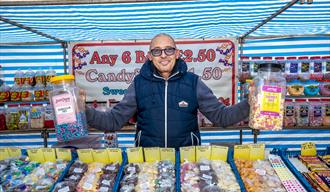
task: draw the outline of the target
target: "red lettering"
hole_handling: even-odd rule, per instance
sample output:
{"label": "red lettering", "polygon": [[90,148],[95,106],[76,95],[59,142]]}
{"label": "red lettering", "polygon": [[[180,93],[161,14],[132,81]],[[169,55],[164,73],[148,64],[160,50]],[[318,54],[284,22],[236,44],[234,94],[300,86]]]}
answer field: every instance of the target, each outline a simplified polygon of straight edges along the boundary
{"label": "red lettering", "polygon": [[94,51],[94,52],[90,61],[89,64],[95,64],[96,61],[96,64],[100,64],[101,63],[99,55],[97,51]]}
{"label": "red lettering", "polygon": [[110,60],[108,55],[102,55],[101,57],[102,59],[101,64],[110,64]]}
{"label": "red lettering", "polygon": [[109,55],[110,59],[111,64],[110,62],[111,67],[112,66],[115,65],[116,61],[118,57],[118,55]]}
{"label": "red lettering", "polygon": [[135,52],[136,56],[136,60],[135,63],[143,63],[147,60],[146,59],[144,52],[140,50],[136,51]]}
{"label": "red lettering", "polygon": [[129,64],[131,61],[131,55],[130,57],[131,53],[129,51],[125,51],[124,53],[123,51],[122,58],[122,62],[126,64]]}

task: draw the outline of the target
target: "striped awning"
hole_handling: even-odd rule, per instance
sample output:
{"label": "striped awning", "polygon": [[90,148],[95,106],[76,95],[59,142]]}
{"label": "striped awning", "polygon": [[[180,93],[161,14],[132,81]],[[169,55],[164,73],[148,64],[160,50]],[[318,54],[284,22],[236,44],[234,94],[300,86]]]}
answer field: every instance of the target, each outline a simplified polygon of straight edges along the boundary
{"label": "striped awning", "polygon": [[[1,17],[65,41],[108,40],[125,40],[148,39],[161,32],[169,33],[176,38],[207,38],[230,37],[240,37],[288,4],[292,0],[201,0],[199,1],[172,1],[129,3],[101,4],[63,5],[5,6],[0,6],[0,13]],[[299,1],[294,5],[286,10],[270,22],[266,24],[250,35],[252,37],[259,37],[273,35],[281,35],[330,34],[330,0],[315,0],[312,4],[300,4]],[[28,32],[4,22],[0,22],[0,43],[37,42],[54,41]]]}

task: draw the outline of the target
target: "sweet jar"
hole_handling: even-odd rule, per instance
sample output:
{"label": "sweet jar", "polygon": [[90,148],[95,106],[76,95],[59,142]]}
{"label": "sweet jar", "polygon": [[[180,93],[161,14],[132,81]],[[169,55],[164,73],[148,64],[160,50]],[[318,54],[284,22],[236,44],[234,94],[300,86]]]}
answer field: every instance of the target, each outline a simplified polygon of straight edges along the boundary
{"label": "sweet jar", "polygon": [[277,63],[262,63],[258,65],[258,73],[256,77],[254,77],[253,82],[251,86],[250,98],[250,107],[249,126],[254,129],[267,130],[278,130],[282,129],[283,124],[284,106],[286,91],[286,80],[282,73],[282,65]]}
{"label": "sweet jar", "polygon": [[53,86],[53,90],[49,92],[49,98],[50,102],[53,107],[55,118],[55,126],[56,136],[58,141],[67,141],[82,137],[88,135],[88,131],[87,127],[85,111],[84,105],[79,96],[79,87],[76,86],[73,75],[63,75],[50,78]]}

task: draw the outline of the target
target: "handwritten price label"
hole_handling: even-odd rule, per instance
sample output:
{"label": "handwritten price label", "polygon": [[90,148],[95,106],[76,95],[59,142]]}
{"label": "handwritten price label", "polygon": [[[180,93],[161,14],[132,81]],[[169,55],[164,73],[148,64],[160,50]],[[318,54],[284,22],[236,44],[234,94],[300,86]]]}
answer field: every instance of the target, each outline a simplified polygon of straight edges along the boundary
{"label": "handwritten price label", "polygon": [[304,156],[316,156],[317,154],[317,152],[315,144],[311,142],[307,142],[302,144],[301,145],[301,155]]}

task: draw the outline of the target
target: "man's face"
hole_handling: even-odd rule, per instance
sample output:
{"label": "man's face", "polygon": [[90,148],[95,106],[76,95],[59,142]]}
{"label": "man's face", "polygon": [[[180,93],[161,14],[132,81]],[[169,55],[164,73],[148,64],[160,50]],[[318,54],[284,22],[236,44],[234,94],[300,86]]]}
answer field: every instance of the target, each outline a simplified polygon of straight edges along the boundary
{"label": "man's face", "polygon": [[159,36],[152,41],[150,46],[150,50],[147,55],[149,60],[151,60],[158,71],[164,78],[168,78],[172,71],[174,67],[176,61],[179,57],[179,50],[176,49],[176,46],[172,39],[166,36]]}

